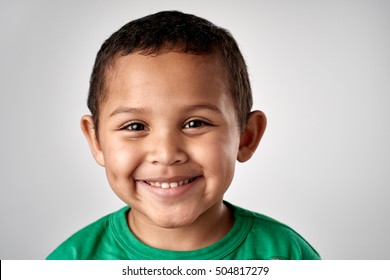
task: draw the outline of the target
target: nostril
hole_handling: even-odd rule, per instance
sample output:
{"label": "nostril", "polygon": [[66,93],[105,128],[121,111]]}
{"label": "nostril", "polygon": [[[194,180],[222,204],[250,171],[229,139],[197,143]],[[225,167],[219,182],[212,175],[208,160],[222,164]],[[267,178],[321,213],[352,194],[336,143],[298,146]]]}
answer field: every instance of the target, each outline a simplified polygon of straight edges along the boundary
{"label": "nostril", "polygon": [[188,161],[188,156],[186,152],[176,147],[170,147],[169,149],[165,149],[159,148],[158,150],[157,148],[155,152],[149,154],[149,162],[150,162],[154,165],[166,165],[168,166],[173,165],[177,165],[182,164]]}

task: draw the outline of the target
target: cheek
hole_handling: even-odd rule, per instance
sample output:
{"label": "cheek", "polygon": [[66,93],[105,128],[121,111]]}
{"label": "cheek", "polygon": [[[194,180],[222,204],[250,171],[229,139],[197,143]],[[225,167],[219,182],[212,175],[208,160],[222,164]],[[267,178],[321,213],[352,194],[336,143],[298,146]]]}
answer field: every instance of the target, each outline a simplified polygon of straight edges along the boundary
{"label": "cheek", "polygon": [[122,178],[128,178],[134,170],[139,160],[140,154],[139,150],[132,147],[133,145],[126,144],[118,142],[119,143],[113,143],[109,147],[105,152],[105,157],[106,169],[107,175],[110,181],[113,180],[118,180]]}
{"label": "cheek", "polygon": [[[197,161],[201,163],[208,175],[214,178],[218,178],[220,180],[224,179],[227,181],[231,181],[234,173],[234,169],[238,151],[239,143],[238,137],[216,137],[211,141],[202,141],[203,145],[198,145],[196,155]],[[225,133],[220,135],[226,135]]]}
{"label": "cheek", "polygon": [[131,204],[130,198],[135,197],[135,190],[132,179],[134,171],[137,167],[140,160],[140,154],[139,150],[132,148],[132,145],[118,143],[117,145],[113,144],[105,152],[105,162],[106,176],[109,184],[114,193],[120,198],[127,204]]}

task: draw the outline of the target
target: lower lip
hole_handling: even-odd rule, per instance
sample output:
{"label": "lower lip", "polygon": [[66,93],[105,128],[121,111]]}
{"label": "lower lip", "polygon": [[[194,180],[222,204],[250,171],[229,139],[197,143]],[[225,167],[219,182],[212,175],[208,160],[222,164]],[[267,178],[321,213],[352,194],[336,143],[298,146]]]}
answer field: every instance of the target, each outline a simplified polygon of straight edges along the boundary
{"label": "lower lip", "polygon": [[177,198],[184,195],[186,193],[193,189],[194,189],[195,185],[200,181],[202,177],[197,177],[195,180],[190,183],[172,188],[165,188],[155,187],[148,184],[143,181],[137,181],[138,185],[149,192],[150,193],[158,197],[158,198],[167,199],[172,199]]}

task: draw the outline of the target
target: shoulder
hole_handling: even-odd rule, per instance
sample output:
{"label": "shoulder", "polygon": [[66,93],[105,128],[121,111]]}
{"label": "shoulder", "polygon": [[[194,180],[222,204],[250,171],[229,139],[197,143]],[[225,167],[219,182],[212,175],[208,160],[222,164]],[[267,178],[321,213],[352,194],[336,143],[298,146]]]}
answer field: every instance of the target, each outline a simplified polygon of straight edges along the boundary
{"label": "shoulder", "polygon": [[126,211],[128,211],[129,207],[125,207],[117,211],[105,216],[83,228],[71,236],[57,247],[47,258],[47,260],[66,260],[93,259],[97,259],[97,252],[99,251],[99,247],[110,242],[115,242],[115,239],[113,229],[113,222],[121,216],[124,216]]}
{"label": "shoulder", "polygon": [[265,258],[276,259],[320,259],[320,257],[316,250],[298,233],[290,227],[285,224],[265,215],[247,210],[233,205],[234,213],[236,219],[246,219],[251,221],[251,228],[246,238],[245,242],[254,250],[261,253]]}

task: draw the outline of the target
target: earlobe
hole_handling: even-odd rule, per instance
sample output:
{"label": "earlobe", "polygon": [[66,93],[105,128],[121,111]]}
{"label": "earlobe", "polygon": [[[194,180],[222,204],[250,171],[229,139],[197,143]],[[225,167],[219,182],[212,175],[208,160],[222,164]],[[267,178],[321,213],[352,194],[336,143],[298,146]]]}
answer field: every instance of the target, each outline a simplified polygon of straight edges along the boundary
{"label": "earlobe", "polygon": [[237,159],[240,162],[244,162],[250,159],[256,150],[265,130],[267,121],[266,122],[266,117],[264,113],[260,111],[254,111],[250,113],[245,130],[241,133],[240,144]]}
{"label": "earlobe", "polygon": [[96,134],[96,132],[93,121],[92,116],[88,115],[86,115],[82,117],[81,122],[80,121],[81,128],[88,142],[91,151],[94,157],[96,162],[100,165],[104,167],[105,165],[104,158],[98,138]]}

